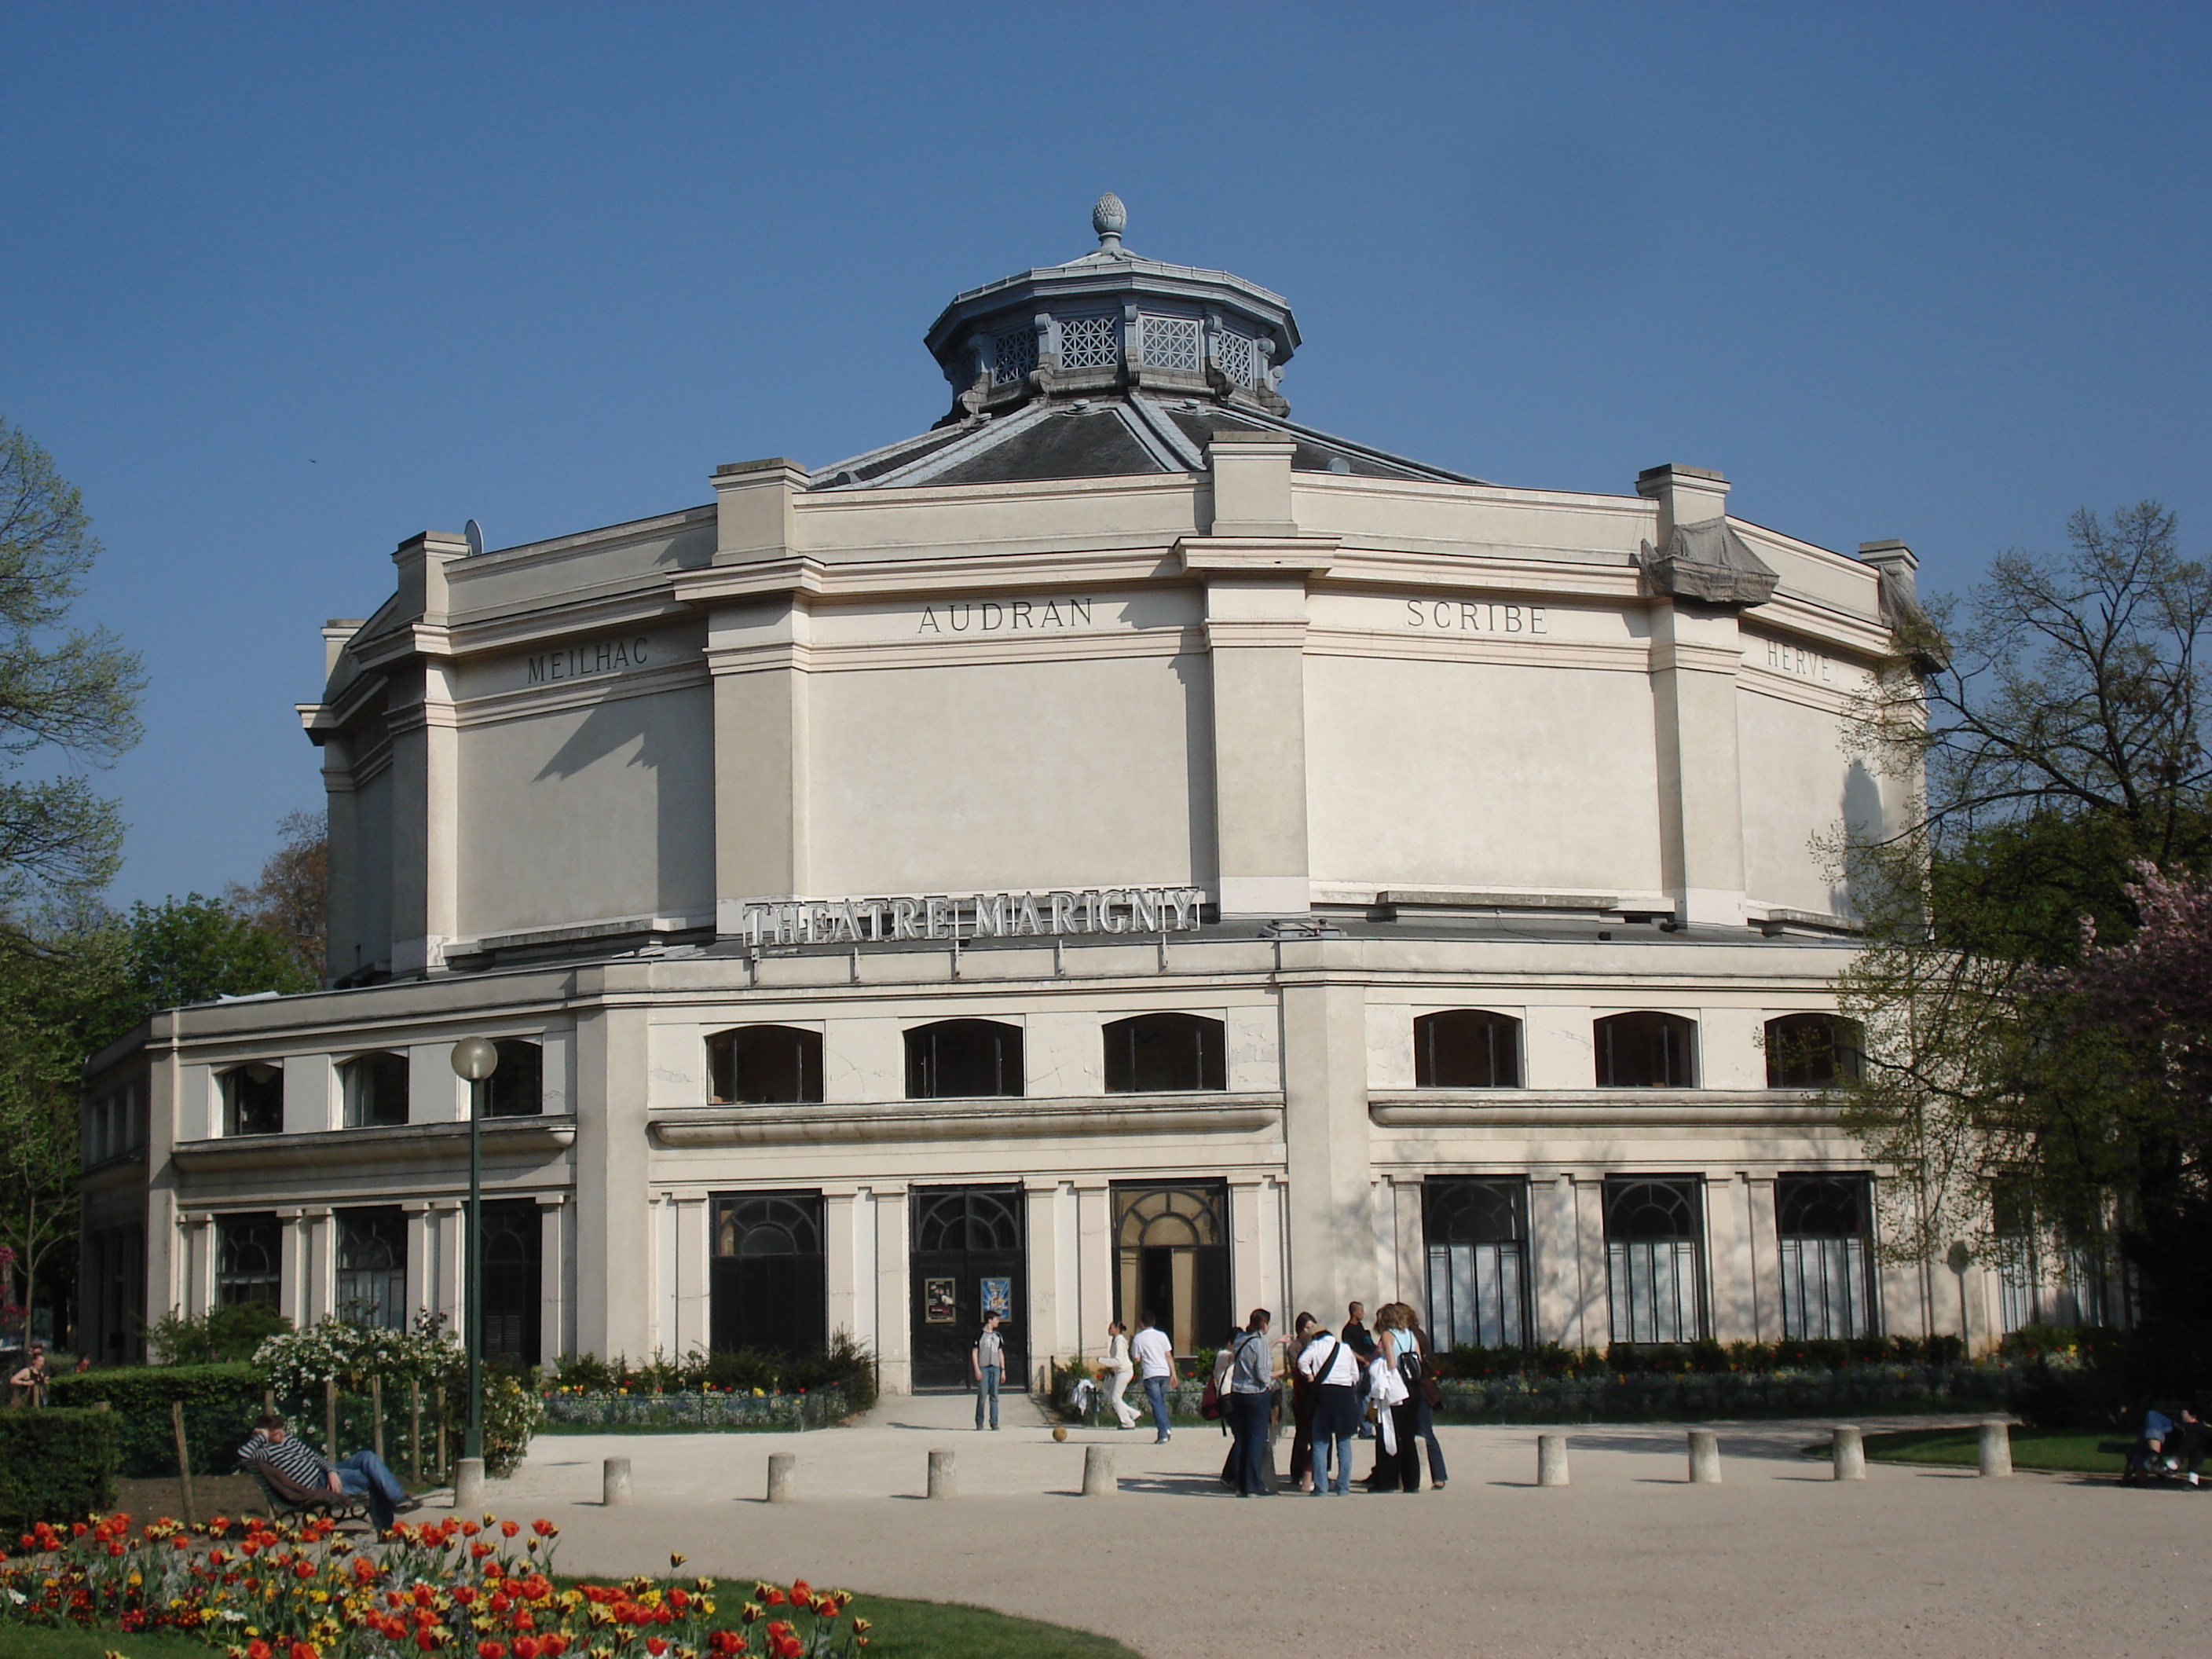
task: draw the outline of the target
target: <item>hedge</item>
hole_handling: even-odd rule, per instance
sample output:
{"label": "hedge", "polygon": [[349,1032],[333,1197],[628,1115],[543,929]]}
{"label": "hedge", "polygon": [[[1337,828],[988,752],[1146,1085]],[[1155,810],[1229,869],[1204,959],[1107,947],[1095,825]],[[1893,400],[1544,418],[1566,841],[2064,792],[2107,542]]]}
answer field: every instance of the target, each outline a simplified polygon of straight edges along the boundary
{"label": "hedge", "polygon": [[11,1534],[38,1520],[64,1525],[111,1509],[115,1500],[119,1418],[113,1411],[47,1409],[0,1412],[0,1523]]}
{"label": "hedge", "polygon": [[250,1437],[263,1406],[262,1371],[251,1364],[231,1363],[194,1365],[118,1367],[55,1377],[48,1395],[56,1407],[88,1407],[105,1401],[118,1420],[120,1473],[131,1477],[174,1477],[178,1469],[171,1404],[184,1404],[187,1448],[195,1474],[234,1473],[237,1448]]}

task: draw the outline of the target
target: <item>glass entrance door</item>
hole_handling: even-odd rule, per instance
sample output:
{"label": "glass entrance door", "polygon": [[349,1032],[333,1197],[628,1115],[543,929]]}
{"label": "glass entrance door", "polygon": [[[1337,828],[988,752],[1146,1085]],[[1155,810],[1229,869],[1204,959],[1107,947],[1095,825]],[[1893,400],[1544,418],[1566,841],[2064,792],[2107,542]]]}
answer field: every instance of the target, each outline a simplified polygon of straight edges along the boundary
{"label": "glass entrance door", "polygon": [[1221,1346],[1235,1317],[1231,1309],[1227,1183],[1194,1182],[1168,1186],[1116,1186],[1113,1190],[1117,1261],[1115,1314],[1131,1332],[1141,1316],[1156,1320],[1181,1357]]}
{"label": "glass entrance door", "polygon": [[915,1188],[910,1199],[914,1387],[919,1389],[969,1388],[969,1359],[986,1311],[998,1311],[1006,1351],[1005,1391],[1025,1391],[1029,1375],[1024,1194],[1019,1186]]}
{"label": "glass entrance door", "polygon": [[826,1264],[822,1237],[822,1200],[819,1193],[794,1193],[716,1195],[713,1256],[710,1266],[710,1346],[716,1351],[747,1350],[793,1356],[820,1352],[827,1346]]}

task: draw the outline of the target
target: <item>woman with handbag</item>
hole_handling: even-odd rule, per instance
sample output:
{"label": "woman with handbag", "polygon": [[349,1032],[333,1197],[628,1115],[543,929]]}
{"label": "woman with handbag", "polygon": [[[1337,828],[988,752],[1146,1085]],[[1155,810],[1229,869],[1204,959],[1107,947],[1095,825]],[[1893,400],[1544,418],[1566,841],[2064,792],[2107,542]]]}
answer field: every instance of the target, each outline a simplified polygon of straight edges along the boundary
{"label": "woman with handbag", "polygon": [[1129,1341],[1119,1320],[1109,1322],[1109,1348],[1097,1374],[1100,1389],[1113,1407],[1120,1430],[1133,1429],[1139,1419],[1125,1396],[1133,1373]]}
{"label": "woman with handbag", "polygon": [[1425,1331],[1410,1309],[1412,1333],[1419,1347],[1419,1375],[1412,1389],[1416,1413],[1416,1432],[1426,1448],[1431,1487],[1439,1492],[1446,1488],[1447,1468],[1433,1419],[1433,1410],[1443,1403],[1443,1394],[1435,1376],[1432,1346]]}
{"label": "woman with handbag", "polygon": [[1377,1456],[1374,1490],[1418,1493],[1420,1477],[1414,1382],[1419,1374],[1419,1350],[1410,1329],[1411,1309],[1395,1302],[1378,1310],[1376,1319],[1376,1354],[1370,1370],[1372,1380],[1370,1397],[1377,1410]]}

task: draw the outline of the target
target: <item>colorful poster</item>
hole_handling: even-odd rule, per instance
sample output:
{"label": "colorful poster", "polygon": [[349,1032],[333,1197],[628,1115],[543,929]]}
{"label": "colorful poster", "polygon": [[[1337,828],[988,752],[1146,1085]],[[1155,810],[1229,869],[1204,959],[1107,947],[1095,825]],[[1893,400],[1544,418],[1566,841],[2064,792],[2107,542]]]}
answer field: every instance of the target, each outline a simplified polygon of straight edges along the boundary
{"label": "colorful poster", "polygon": [[1011,1278],[985,1278],[981,1280],[981,1315],[986,1316],[994,1314],[1009,1321],[1012,1316]]}
{"label": "colorful poster", "polygon": [[928,1278],[925,1281],[925,1322],[933,1324],[951,1324],[957,1322],[955,1279],[949,1278]]}

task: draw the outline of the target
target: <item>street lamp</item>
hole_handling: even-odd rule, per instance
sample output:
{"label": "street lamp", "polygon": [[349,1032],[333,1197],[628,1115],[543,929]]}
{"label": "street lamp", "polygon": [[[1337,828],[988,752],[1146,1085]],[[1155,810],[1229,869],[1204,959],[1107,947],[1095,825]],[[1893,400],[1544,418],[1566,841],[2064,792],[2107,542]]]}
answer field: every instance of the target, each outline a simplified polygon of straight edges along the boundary
{"label": "street lamp", "polygon": [[470,1084],[469,1191],[465,1237],[466,1290],[465,1334],[468,1406],[463,1456],[479,1459],[483,1456],[481,1367],[483,1343],[483,1248],[481,1176],[481,1128],[484,1083],[495,1071],[500,1056],[493,1042],[472,1036],[454,1044],[450,1059],[454,1072]]}

